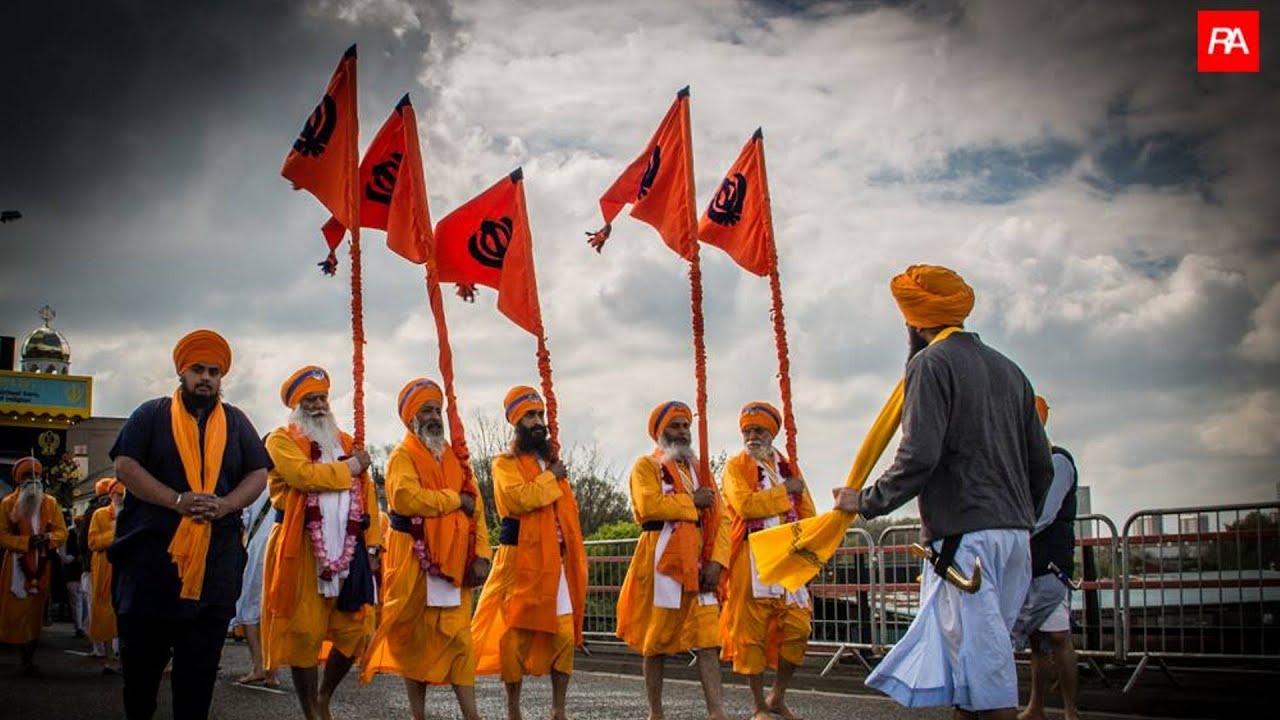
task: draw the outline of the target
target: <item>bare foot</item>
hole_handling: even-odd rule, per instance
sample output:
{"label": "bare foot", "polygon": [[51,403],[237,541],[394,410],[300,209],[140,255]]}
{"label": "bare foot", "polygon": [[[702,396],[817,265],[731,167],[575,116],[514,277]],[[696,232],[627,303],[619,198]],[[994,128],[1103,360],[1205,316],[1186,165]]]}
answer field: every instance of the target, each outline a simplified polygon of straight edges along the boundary
{"label": "bare foot", "polygon": [[785,703],[774,701],[769,701],[769,711],[783,718],[783,720],[801,720],[800,716],[796,715]]}
{"label": "bare foot", "polygon": [[773,713],[769,711],[765,710],[758,710],[752,715],[752,720],[774,720]]}
{"label": "bare foot", "polygon": [[242,676],[235,681],[238,684],[253,684],[264,681],[266,677],[265,673],[258,671],[253,671]]}
{"label": "bare foot", "polygon": [[280,689],[281,684],[275,671],[270,671],[266,673],[263,683],[265,687],[272,689]]}
{"label": "bare foot", "polygon": [[[1042,709],[1037,709],[1027,708],[1017,715],[1017,720],[1047,720]],[[1073,720],[1079,720],[1077,718]]]}

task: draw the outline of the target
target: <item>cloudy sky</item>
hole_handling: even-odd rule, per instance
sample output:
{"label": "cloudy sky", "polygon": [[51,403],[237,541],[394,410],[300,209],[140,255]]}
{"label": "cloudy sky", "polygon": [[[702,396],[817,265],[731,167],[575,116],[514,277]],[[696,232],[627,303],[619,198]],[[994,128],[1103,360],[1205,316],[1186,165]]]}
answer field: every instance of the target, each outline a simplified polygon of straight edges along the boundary
{"label": "cloudy sky", "polygon": [[[336,280],[320,275],[322,208],[279,176],[280,164],[346,46],[358,42],[362,142],[367,142],[405,91],[418,108],[432,211],[437,219],[517,166],[523,166],[565,443],[596,444],[619,469],[649,447],[643,424],[654,403],[693,395],[686,268],[647,225],[621,217],[603,256],[589,251],[582,231],[599,226],[597,197],[645,144],[679,88],[690,84],[698,201],[705,203],[752,130],[764,127],[791,347],[801,460],[821,506],[844,477],[859,442],[902,368],[906,343],[887,280],[912,262],[944,263],[965,275],[978,294],[969,327],[1016,360],[1052,405],[1051,436],[1074,452],[1097,511],[1121,518],[1141,507],[1272,500],[1280,477],[1280,212],[1273,179],[1280,152],[1278,73],[1267,55],[1260,75],[1197,75],[1195,68],[1195,4],[1090,2],[829,2],[716,0],[625,2],[337,0],[170,3],[117,0],[76,5],[19,0],[0,29],[0,206],[25,216],[0,228],[0,333],[23,335],[47,302],[73,346],[73,372],[95,376],[95,414],[123,416],[144,399],[172,391],[171,344],[193,326],[212,326],[230,338],[237,356],[224,393],[264,430],[282,421],[278,383],[300,364],[321,363],[337,378],[335,409],[351,416],[347,258]],[[704,252],[712,448],[736,449],[736,409],[748,399],[777,399],[767,285],[709,247]],[[420,270],[386,252],[379,231],[367,232],[364,253],[370,442],[397,441],[394,394],[413,375],[439,374]],[[447,301],[465,415],[497,415],[507,386],[536,382],[533,339],[497,314],[489,292],[475,306]],[[1275,13],[1263,13],[1263,42],[1280,37]]]}

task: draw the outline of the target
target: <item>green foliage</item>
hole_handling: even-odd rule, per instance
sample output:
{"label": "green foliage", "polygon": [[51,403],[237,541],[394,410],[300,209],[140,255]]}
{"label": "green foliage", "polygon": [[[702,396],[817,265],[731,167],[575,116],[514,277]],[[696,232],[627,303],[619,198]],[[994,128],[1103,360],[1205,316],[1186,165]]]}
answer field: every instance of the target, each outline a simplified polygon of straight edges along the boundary
{"label": "green foliage", "polygon": [[638,524],[631,520],[620,520],[599,527],[596,531],[585,539],[590,540],[613,540],[639,538],[641,530]]}

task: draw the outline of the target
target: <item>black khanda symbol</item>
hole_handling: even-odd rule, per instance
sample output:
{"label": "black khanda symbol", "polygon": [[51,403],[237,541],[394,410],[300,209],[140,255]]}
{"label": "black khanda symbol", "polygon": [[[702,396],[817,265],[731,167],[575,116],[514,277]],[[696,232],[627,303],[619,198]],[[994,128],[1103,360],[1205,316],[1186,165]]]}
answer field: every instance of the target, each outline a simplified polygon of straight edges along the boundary
{"label": "black khanda symbol", "polygon": [[472,257],[481,264],[496,269],[502,268],[505,255],[507,251],[511,237],[513,225],[511,218],[504,217],[496,221],[487,219],[483,220],[478,230],[469,237],[468,244],[468,249]]}
{"label": "black khanda symbol", "polygon": [[375,165],[372,170],[370,182],[366,183],[365,190],[366,196],[369,200],[389,205],[394,191],[403,154],[397,152],[389,153],[389,159]]}
{"label": "black khanda symbol", "polygon": [[661,164],[661,146],[655,145],[647,167],[642,177],[639,188],[637,199],[643,199],[649,192],[655,180]]}
{"label": "black khanda symbol", "polygon": [[747,190],[747,181],[744,175],[740,173],[735,173],[732,177],[725,178],[720,189],[709,205],[707,213],[710,220],[716,224],[728,226],[734,225],[741,219],[743,207]]}
{"label": "black khanda symbol", "polygon": [[317,158],[323,154],[331,138],[337,122],[337,104],[330,95],[326,94],[310,116],[293,146],[294,151],[305,157],[312,157]]}

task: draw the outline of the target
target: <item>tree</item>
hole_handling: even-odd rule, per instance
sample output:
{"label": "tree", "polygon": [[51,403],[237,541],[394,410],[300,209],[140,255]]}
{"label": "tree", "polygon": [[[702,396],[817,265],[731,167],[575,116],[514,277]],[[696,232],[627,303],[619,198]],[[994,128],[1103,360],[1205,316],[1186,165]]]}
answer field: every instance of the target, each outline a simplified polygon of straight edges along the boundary
{"label": "tree", "polygon": [[385,492],[386,469],[390,454],[396,445],[388,444],[372,446],[369,450],[371,461],[369,470],[371,478],[375,485],[380,505],[384,509],[388,508]]}

